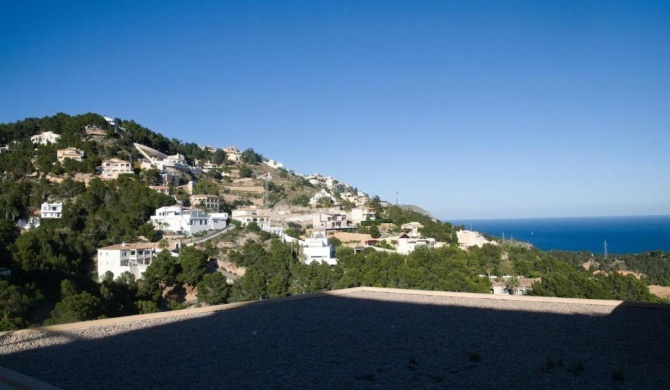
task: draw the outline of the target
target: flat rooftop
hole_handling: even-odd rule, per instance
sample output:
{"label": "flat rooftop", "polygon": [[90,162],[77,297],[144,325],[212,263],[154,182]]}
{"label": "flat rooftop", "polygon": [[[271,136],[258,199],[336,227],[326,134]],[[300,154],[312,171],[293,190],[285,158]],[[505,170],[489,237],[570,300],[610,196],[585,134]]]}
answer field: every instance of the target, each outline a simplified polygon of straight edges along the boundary
{"label": "flat rooftop", "polygon": [[489,295],[372,288],[355,288],[324,293],[139,316],[135,316],[0,333],[0,366],[64,389],[225,388],[427,388],[670,389],[670,306],[662,305],[536,297],[504,297]]}

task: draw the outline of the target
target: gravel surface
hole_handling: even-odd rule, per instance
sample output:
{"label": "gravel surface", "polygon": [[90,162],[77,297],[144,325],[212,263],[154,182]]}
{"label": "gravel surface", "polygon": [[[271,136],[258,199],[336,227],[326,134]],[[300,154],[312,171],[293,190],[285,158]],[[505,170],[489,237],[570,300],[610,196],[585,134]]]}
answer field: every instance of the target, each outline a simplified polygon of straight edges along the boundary
{"label": "gravel surface", "polygon": [[[639,389],[670,389],[670,310],[643,308],[628,305],[610,306],[427,296],[363,291],[348,294],[234,309],[220,312],[188,315],[60,332],[23,332],[0,335],[0,365],[65,389],[172,388],[217,389],[226,387],[245,388],[464,388]],[[614,380],[614,373],[623,374],[623,380]]]}

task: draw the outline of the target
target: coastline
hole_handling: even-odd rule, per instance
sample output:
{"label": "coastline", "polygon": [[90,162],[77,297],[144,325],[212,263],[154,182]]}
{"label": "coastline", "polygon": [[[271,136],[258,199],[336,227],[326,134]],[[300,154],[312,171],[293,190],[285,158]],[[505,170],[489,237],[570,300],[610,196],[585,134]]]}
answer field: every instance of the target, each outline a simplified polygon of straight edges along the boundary
{"label": "coastline", "polygon": [[542,250],[588,251],[594,254],[604,254],[606,241],[609,254],[630,254],[654,251],[670,251],[670,215],[658,215],[654,216],[625,216],[545,218],[458,220],[448,221],[454,225],[464,225],[466,229],[470,229],[500,238],[513,239],[529,243]]}

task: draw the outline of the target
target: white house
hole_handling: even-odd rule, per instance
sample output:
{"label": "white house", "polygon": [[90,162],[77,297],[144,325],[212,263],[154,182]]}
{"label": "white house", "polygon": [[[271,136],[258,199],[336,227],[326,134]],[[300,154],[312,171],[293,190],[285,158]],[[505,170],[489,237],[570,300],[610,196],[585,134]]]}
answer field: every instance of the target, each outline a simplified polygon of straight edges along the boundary
{"label": "white house", "polygon": [[41,204],[40,214],[41,218],[48,219],[60,219],[62,216],[62,210],[63,206],[62,202],[51,203],[45,202]]}
{"label": "white house", "polygon": [[73,147],[69,147],[64,149],[57,149],[57,160],[62,163],[67,159],[71,159],[77,161],[82,161],[85,152]]}
{"label": "white house", "polygon": [[324,231],[314,231],[310,237],[304,241],[303,252],[305,258],[304,262],[307,264],[314,262],[324,262],[331,266],[337,264],[337,258],[335,258],[335,251],[333,246],[329,245]]}
{"label": "white house", "polygon": [[149,186],[149,188],[155,191],[166,195],[170,195],[170,187],[168,186],[164,186],[158,185],[160,186]]}
{"label": "white house", "polygon": [[459,248],[464,249],[464,250],[472,246],[483,247],[484,244],[499,245],[497,241],[489,241],[478,232],[465,230],[461,230],[457,232]]}
{"label": "white house", "polygon": [[16,225],[19,229],[24,230],[28,230],[39,227],[40,225],[40,220],[38,217],[34,217],[30,216],[27,220],[22,219],[18,220],[17,224]]}
{"label": "white house", "polygon": [[61,136],[50,131],[47,131],[30,137],[33,144],[46,145],[50,143],[54,143],[54,144],[58,142]]}
{"label": "white house", "polygon": [[232,210],[232,219],[240,222],[244,226],[248,225],[249,223],[254,222],[261,228],[265,227],[269,227],[271,223],[272,215],[270,211],[265,209],[258,208],[258,206],[247,206]]}
{"label": "white house", "polygon": [[495,276],[491,276],[491,294],[498,295],[526,295],[528,291],[532,290],[532,284],[537,282],[541,282],[541,278],[525,278],[522,276],[517,277],[518,286],[514,288],[508,288],[509,281],[513,277],[509,275],[506,275],[499,279]]}
{"label": "white house", "polygon": [[113,126],[117,125],[116,124],[116,120],[113,118],[105,116],[103,116],[103,117],[107,123]]}
{"label": "white house", "polygon": [[223,148],[227,160],[235,162],[241,161],[242,153],[234,146],[228,146],[230,147]]}
{"label": "white house", "polygon": [[191,235],[199,232],[211,230],[224,229],[227,225],[228,213],[218,213],[206,214],[203,210],[192,208],[186,208],[181,205],[174,205],[160,208],[156,210],[155,215],[150,217],[151,222],[156,229],[165,231],[169,231]]}
{"label": "white house", "polygon": [[97,267],[98,277],[102,278],[107,271],[112,272],[116,278],[126,271],[132,273],[136,278],[140,278],[160,249],[158,249],[158,243],[132,243],[128,244],[124,243],[105,247],[97,249]]}
{"label": "white house", "polygon": [[311,198],[310,197],[309,204],[312,205],[317,205],[320,201],[321,199],[326,198],[330,199],[334,205],[339,205],[340,202],[332,195],[327,191],[323,188],[322,190],[318,192]]}
{"label": "white house", "polygon": [[368,207],[356,207],[351,210],[351,221],[357,225],[364,221],[372,220],[376,220],[376,215],[373,209]]}
{"label": "white house", "polygon": [[331,214],[321,213],[313,214],[313,228],[316,230],[338,230],[349,229],[353,228],[350,222],[347,218],[347,214],[339,214],[335,213]]}
{"label": "white house", "polygon": [[117,179],[119,175],[124,174],[134,174],[131,163],[128,161],[115,158],[103,161],[101,166],[97,168],[100,170],[99,177],[102,179]]}
{"label": "white house", "polygon": [[147,162],[142,164],[142,169],[148,169],[157,168],[162,174],[169,170],[176,174],[176,171],[183,171],[190,172],[193,168],[189,166],[187,161],[184,155],[178,153],[174,155],[167,155],[157,150],[147,146],[136,143],[134,145],[137,150],[146,158]]}
{"label": "white house", "polygon": [[220,201],[219,197],[215,195],[191,195],[190,198],[190,202],[193,207],[203,207],[207,209],[214,210],[219,210]]}
{"label": "white house", "polygon": [[9,152],[9,146],[7,145],[3,146],[0,146],[0,154],[7,153]]}
{"label": "white house", "polygon": [[265,163],[265,164],[273,168],[277,169],[282,168],[284,167],[283,163],[270,159],[263,162]]}
{"label": "white house", "polygon": [[363,193],[360,192],[357,194],[347,191],[340,194],[341,199],[353,203],[357,206],[362,207],[366,205],[368,203],[369,199],[367,195]]}
{"label": "white house", "polygon": [[431,248],[435,247],[436,240],[433,238],[417,238],[411,237],[407,234],[403,234],[396,239],[397,240],[396,251],[397,253],[406,255],[413,252],[417,247],[421,246],[425,246]]}
{"label": "white house", "polygon": [[424,227],[421,223],[417,222],[408,222],[410,223],[402,224],[400,229],[407,233],[410,237],[420,237],[421,233],[420,235],[419,229],[423,228]]}

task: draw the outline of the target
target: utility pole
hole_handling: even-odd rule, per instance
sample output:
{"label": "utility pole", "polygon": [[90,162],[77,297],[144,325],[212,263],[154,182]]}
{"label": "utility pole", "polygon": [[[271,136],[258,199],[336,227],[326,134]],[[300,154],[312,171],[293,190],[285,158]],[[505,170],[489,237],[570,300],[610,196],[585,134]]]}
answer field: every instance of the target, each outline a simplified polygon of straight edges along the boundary
{"label": "utility pole", "polygon": [[396,191],[396,199],[395,204],[397,207],[398,203],[398,191]]}
{"label": "utility pole", "polygon": [[604,249],[604,259],[607,259],[608,257],[608,248],[607,243],[605,240],[603,245]]}

